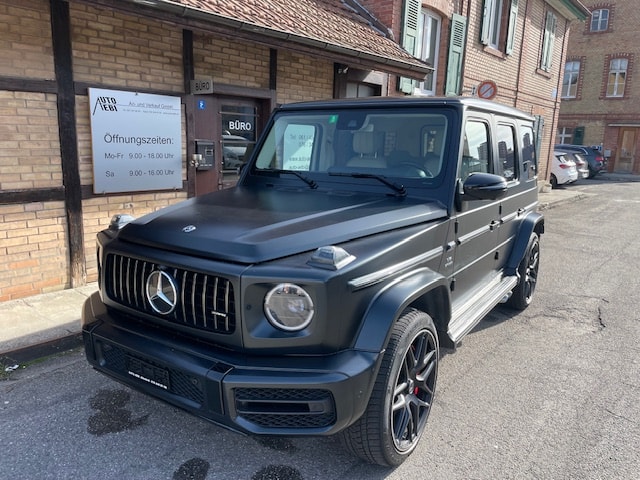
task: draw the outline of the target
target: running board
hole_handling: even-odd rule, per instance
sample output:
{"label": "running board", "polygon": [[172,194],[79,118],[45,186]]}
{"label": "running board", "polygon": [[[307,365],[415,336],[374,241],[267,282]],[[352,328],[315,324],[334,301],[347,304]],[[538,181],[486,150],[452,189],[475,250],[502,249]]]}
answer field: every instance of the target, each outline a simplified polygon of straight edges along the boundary
{"label": "running board", "polygon": [[493,308],[507,297],[513,289],[518,284],[518,277],[514,275],[501,278],[497,275],[495,280],[491,281],[486,285],[476,294],[464,303],[453,308],[451,321],[447,333],[452,342],[457,343],[479,323]]}

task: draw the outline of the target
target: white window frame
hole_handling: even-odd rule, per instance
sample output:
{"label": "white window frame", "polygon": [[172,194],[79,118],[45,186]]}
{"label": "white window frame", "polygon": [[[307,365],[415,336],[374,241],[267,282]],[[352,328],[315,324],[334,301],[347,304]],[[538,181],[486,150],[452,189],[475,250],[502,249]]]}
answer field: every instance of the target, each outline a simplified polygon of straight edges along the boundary
{"label": "white window frame", "polygon": [[492,48],[496,49],[500,49],[500,38],[502,18],[503,0],[486,0],[485,7],[487,10],[487,14],[485,18],[488,20],[487,45]]}
{"label": "white window frame", "polygon": [[579,78],[581,63],[579,60],[572,60],[574,61],[569,61],[565,64],[565,68],[563,81],[561,94],[561,98],[576,98],[577,94]]}
{"label": "white window frame", "polygon": [[573,128],[565,127],[559,127],[557,133],[557,142],[555,143],[562,144],[569,144],[572,142],[574,130]]}
{"label": "white window frame", "polygon": [[610,62],[608,75],[606,97],[611,98],[619,98],[624,96],[628,66],[628,59],[624,58],[613,58]]}
{"label": "white window frame", "polygon": [[540,68],[548,73],[551,69],[553,61],[554,46],[557,24],[557,16],[549,10],[546,15],[543,43],[541,57]]}
{"label": "white window frame", "polygon": [[441,33],[442,17],[431,11],[426,9],[421,9],[419,23],[417,53],[418,58],[432,65],[434,70],[427,75],[426,79],[418,84],[416,88],[420,94],[427,95],[435,95],[436,87],[439,54],[440,50],[440,37]]}
{"label": "white window frame", "polygon": [[591,12],[590,31],[593,32],[602,32],[608,30],[610,14],[609,9],[603,8],[601,9],[597,9]]}

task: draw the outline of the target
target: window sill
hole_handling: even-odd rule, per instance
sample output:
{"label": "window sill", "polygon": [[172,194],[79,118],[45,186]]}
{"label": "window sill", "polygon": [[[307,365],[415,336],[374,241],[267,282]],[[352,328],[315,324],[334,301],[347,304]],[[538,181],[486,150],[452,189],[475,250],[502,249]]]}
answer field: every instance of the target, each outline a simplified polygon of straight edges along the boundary
{"label": "window sill", "polygon": [[507,55],[503,52],[493,47],[489,46],[484,46],[483,51],[488,54],[498,58],[505,59],[507,58]]}
{"label": "window sill", "polygon": [[540,68],[536,68],[536,73],[546,78],[550,79],[552,78],[552,74],[551,73]]}

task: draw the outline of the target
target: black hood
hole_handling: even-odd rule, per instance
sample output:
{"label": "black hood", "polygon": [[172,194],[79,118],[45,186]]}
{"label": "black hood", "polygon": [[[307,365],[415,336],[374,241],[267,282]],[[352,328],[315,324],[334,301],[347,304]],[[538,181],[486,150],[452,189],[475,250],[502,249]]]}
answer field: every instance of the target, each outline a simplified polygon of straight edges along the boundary
{"label": "black hood", "polygon": [[120,240],[201,257],[251,264],[279,258],[329,245],[336,245],[352,239],[428,221],[446,216],[445,209],[439,204],[414,198],[352,193],[333,194],[316,190],[280,190],[275,188],[255,190],[238,187],[193,198],[141,218],[125,226],[119,233]]}

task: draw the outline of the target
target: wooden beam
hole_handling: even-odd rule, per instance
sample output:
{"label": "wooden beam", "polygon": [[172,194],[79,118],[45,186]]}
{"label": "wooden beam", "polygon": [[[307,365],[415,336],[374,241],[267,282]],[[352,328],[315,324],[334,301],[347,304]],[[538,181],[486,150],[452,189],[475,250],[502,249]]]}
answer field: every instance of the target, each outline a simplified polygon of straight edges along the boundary
{"label": "wooden beam", "polygon": [[65,208],[67,219],[71,287],[86,285],[86,272],[83,225],[81,184],[79,170],[79,158],[77,146],[77,126],[75,112],[75,94],[74,89],[69,5],[65,0],[50,0],[52,37],[55,74],[57,85],[57,107],[63,184],[65,195]]}

